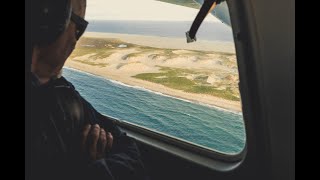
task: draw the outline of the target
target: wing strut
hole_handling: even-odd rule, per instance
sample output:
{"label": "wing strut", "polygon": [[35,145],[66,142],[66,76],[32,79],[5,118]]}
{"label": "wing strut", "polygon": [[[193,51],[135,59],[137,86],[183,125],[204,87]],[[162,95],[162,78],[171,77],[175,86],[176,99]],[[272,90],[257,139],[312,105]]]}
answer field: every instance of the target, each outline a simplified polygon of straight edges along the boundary
{"label": "wing strut", "polygon": [[188,43],[196,41],[196,37],[195,37],[198,30],[200,26],[204,19],[210,11],[214,9],[215,6],[221,2],[221,0],[205,0],[201,8],[192,24],[192,25],[189,31],[186,32],[187,42]]}

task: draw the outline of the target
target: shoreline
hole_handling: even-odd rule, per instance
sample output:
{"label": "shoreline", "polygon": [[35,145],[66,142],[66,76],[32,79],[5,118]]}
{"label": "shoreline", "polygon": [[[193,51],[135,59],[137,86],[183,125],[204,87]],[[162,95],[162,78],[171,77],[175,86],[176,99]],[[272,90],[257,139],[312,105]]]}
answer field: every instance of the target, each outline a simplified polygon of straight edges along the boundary
{"label": "shoreline", "polygon": [[117,81],[126,85],[141,88],[152,91],[156,93],[160,93],[164,95],[183,100],[185,100],[204,105],[209,106],[216,108],[219,108],[226,111],[230,111],[234,113],[242,113],[241,104],[240,102],[228,100],[213,96],[201,94],[189,93],[179,90],[166,87],[162,85],[130,77],[125,76],[122,74],[109,73],[104,71],[100,68],[95,67],[91,67],[90,65],[83,64],[73,61],[67,60],[65,67],[77,70],[88,73],[94,75],[99,76],[108,80]]}

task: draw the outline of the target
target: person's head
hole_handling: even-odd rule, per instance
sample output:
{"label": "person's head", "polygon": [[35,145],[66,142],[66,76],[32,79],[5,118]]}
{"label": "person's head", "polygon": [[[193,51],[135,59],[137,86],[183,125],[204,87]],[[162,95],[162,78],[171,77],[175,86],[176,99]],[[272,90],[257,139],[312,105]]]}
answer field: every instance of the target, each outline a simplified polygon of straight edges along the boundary
{"label": "person's head", "polygon": [[39,10],[41,12],[36,13],[37,17],[33,34],[35,39],[34,42],[32,58],[32,72],[36,74],[41,79],[47,80],[53,76],[57,75],[61,70],[66,60],[74,49],[77,41],[85,30],[87,24],[84,20],[86,5],[86,0],[42,0],[39,3],[39,8],[34,8]]}

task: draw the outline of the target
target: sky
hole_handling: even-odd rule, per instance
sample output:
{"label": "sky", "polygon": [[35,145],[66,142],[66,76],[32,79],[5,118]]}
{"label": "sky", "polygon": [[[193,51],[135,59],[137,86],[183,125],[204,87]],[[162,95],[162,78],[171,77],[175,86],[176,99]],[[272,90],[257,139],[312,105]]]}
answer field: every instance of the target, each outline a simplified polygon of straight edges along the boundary
{"label": "sky", "polygon": [[[193,21],[197,14],[199,10],[186,7],[171,4],[157,1],[153,0],[87,0],[87,4],[86,19],[91,20],[141,20],[164,21]],[[210,14],[206,17],[205,21],[212,21],[221,22]]]}

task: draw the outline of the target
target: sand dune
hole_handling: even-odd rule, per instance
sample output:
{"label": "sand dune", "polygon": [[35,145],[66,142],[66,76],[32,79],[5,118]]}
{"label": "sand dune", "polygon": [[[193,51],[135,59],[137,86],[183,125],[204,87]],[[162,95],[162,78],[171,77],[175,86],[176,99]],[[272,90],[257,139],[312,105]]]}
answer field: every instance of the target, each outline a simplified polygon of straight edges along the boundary
{"label": "sand dune", "polygon": [[145,73],[158,71],[156,70],[159,69],[154,67],[148,66],[139,62],[132,62],[134,63],[129,63],[125,64],[118,68],[119,70],[120,71],[131,74],[138,74],[142,72]]}
{"label": "sand dune", "polygon": [[[162,50],[154,50],[150,51],[146,50],[141,51],[141,49],[134,47],[130,48],[112,49],[112,54],[106,57],[96,59],[92,59],[91,56],[96,55],[91,53],[75,57],[67,60],[66,66],[122,82],[129,85],[138,86],[172,96],[219,107],[233,111],[241,112],[241,103],[238,101],[233,101],[209,95],[204,94],[188,93],[181,90],[174,89],[158,84],[131,77],[142,73],[155,73],[160,72],[160,67],[165,67],[182,68],[196,70],[198,74],[189,74],[185,76],[188,79],[193,80],[200,75],[202,76],[207,75],[208,77],[206,83],[219,86],[222,90],[228,87],[237,90],[237,71],[223,64],[228,63],[230,58],[232,59],[234,55],[228,55],[229,59],[225,57],[222,58],[221,55],[210,52],[205,54],[205,56],[190,50],[200,50],[202,45],[194,45],[191,49],[173,50],[169,55],[163,54]],[[162,38],[158,41],[154,41],[159,37],[154,37],[133,35],[98,33],[86,33],[85,36],[88,37],[118,38],[122,41],[155,47],[160,47],[178,49],[180,48],[180,40],[169,38],[171,42],[168,44],[168,38]],[[98,63],[102,63],[105,65],[103,66],[94,65]],[[213,45],[218,43],[209,42]],[[156,78],[166,78],[161,76],[160,76]],[[161,42],[164,41],[167,40],[165,44]],[[186,46],[185,41],[182,45]]]}

